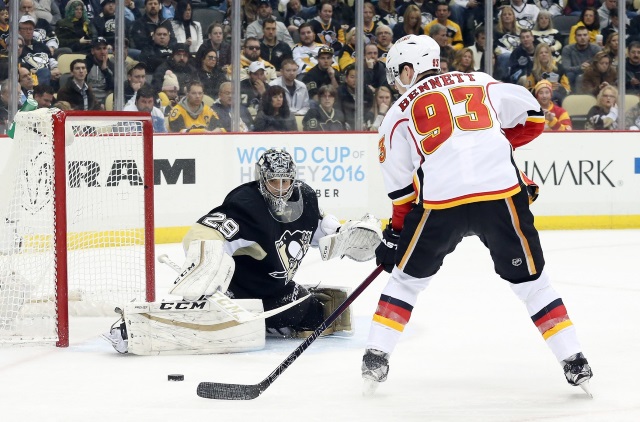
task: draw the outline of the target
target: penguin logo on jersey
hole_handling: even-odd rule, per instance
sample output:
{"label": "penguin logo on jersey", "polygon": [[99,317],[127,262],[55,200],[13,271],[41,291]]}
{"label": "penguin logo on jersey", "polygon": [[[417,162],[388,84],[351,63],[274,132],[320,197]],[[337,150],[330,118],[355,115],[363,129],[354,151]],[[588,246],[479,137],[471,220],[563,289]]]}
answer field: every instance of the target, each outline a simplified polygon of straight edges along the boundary
{"label": "penguin logo on jersey", "polygon": [[283,266],[284,271],[280,272],[274,272],[270,273],[273,278],[284,279],[285,284],[292,280],[301,262],[308,250],[312,236],[312,232],[297,230],[293,232],[286,230],[275,244],[278,255]]}

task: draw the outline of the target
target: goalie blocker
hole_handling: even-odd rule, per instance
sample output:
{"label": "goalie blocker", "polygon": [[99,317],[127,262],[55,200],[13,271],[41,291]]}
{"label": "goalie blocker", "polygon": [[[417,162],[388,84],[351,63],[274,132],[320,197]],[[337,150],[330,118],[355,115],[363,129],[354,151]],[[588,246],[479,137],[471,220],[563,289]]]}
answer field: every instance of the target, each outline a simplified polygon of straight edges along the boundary
{"label": "goalie blocker", "polygon": [[[206,300],[197,301],[186,301],[143,303],[128,303],[122,311],[122,316],[103,337],[120,353],[129,353],[137,355],[182,354],[210,354],[255,351],[265,347],[265,320],[261,319],[242,323],[235,320],[212,303]],[[320,288],[307,286],[309,290],[322,304],[325,317],[342,304],[350,292],[347,288],[325,287]],[[324,331],[324,335],[340,332],[352,333],[351,314],[348,310]],[[262,301],[258,299],[238,299],[233,302],[254,313],[263,313]],[[307,336],[308,332],[299,332],[297,336]]]}

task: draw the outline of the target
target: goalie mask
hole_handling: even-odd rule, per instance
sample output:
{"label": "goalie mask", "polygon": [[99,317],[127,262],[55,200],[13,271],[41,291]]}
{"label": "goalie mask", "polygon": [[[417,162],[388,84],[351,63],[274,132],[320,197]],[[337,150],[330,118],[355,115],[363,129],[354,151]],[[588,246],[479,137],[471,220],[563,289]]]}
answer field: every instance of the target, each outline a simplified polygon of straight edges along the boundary
{"label": "goalie mask", "polygon": [[278,149],[268,149],[260,158],[256,164],[255,169],[255,178],[259,183],[259,188],[261,193],[264,198],[272,215],[277,221],[284,222],[291,222],[297,220],[303,212],[303,199],[300,189],[300,185],[296,180],[297,171],[296,166],[290,154],[284,150]]}

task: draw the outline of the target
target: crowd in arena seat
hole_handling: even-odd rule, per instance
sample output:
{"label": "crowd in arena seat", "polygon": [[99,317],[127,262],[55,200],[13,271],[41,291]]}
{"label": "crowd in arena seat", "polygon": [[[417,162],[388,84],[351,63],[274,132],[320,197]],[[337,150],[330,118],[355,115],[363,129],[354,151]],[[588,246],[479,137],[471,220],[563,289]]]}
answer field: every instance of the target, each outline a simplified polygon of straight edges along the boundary
{"label": "crowd in arena seat", "polygon": [[[484,72],[486,54],[491,56],[494,77],[504,82],[524,85],[537,97],[547,116],[547,130],[558,131],[577,129],[638,129],[640,125],[640,18],[635,0],[493,0],[493,18],[485,19],[484,0],[366,0],[361,11],[355,10],[355,0],[237,0],[241,2],[241,51],[240,110],[242,131],[296,131],[376,130],[397,94],[386,82],[385,59],[393,42],[408,34],[428,34],[441,45],[441,71]],[[156,132],[231,132],[231,112],[233,87],[231,61],[231,0],[125,0],[125,51],[116,51],[116,0],[0,0],[0,128],[7,124],[9,91],[19,89],[19,107],[31,96],[43,107],[57,106],[79,110],[111,110],[116,83],[124,85],[124,109],[151,112]],[[356,16],[362,12],[364,43],[364,81],[358,82],[355,64]],[[13,42],[17,42],[19,69],[17,84],[8,83],[8,55]],[[616,97],[619,84],[625,85],[627,114],[624,128],[618,128]],[[363,127],[355,127],[356,84],[364,84]],[[10,39],[9,5],[19,7],[18,38]],[[126,80],[117,82],[114,77],[115,59],[118,54],[125,56]],[[625,7],[626,40],[619,40],[618,7]],[[574,108],[576,95],[590,98],[588,112]],[[487,46],[486,23],[493,25],[493,45]],[[618,44],[625,46],[625,63],[618,63]],[[624,66],[625,81],[618,81],[618,66]]]}

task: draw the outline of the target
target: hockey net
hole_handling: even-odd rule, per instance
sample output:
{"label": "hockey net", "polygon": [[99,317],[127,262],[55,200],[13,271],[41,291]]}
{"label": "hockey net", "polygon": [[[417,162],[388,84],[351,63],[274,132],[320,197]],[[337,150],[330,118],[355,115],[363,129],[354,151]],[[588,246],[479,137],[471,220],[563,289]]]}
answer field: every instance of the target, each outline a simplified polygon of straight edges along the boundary
{"label": "hockey net", "polygon": [[135,300],[154,301],[153,182],[152,129],[150,117],[142,113],[104,112],[65,112],[55,109],[41,109],[18,113],[15,118],[16,128],[11,152],[0,174],[0,344],[51,343],[67,347],[69,334],[68,315],[113,315],[114,307]]}

